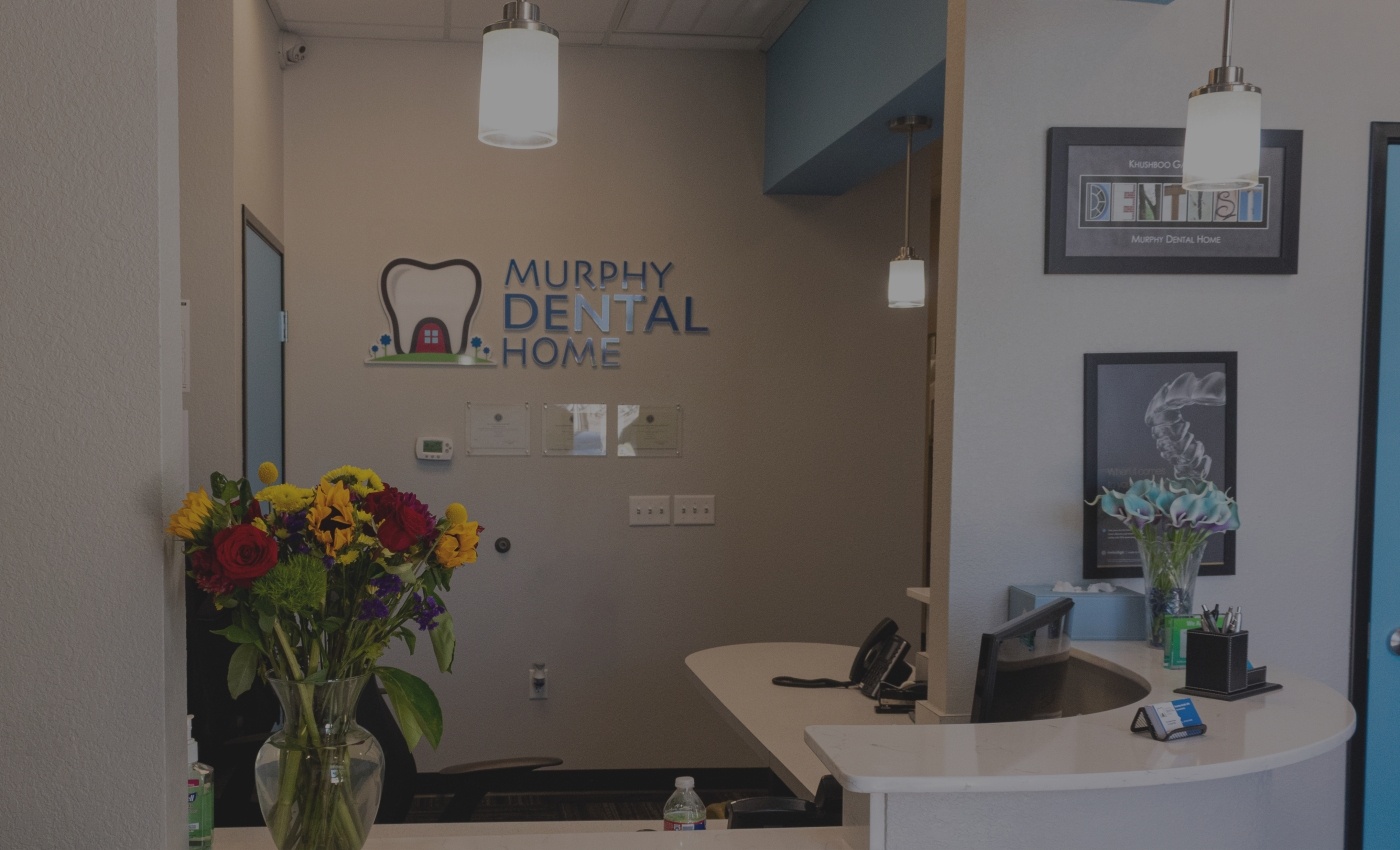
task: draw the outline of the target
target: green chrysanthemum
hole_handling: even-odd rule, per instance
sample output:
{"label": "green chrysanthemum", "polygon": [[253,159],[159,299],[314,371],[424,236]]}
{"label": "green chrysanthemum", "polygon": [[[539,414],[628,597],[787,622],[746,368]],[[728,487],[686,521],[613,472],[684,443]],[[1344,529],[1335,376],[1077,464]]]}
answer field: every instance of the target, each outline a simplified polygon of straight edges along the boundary
{"label": "green chrysanthemum", "polygon": [[327,591],[326,570],[321,560],[307,554],[294,554],[285,561],[281,561],[253,584],[254,593],[269,600],[279,608],[294,613],[313,613],[321,610]]}

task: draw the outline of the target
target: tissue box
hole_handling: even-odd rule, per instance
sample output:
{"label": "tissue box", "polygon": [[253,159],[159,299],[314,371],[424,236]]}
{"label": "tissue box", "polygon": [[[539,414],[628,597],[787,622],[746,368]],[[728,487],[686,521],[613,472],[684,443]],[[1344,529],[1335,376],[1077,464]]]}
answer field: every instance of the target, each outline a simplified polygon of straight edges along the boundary
{"label": "tissue box", "polygon": [[1011,585],[1008,590],[1008,618],[1013,617],[1062,597],[1072,598],[1075,604],[1070,614],[1069,628],[1073,640],[1146,640],[1145,600],[1141,592],[1120,588],[1111,593],[1067,592],[1054,592],[1050,584],[1039,585]]}

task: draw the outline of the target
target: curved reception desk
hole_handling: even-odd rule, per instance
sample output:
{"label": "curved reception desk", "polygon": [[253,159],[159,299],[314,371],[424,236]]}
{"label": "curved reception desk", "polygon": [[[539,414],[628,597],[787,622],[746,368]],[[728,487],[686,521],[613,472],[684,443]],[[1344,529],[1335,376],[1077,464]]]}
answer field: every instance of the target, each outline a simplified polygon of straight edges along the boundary
{"label": "curved reception desk", "polygon": [[[1161,669],[1161,653],[1141,643],[1095,642],[1076,644],[1067,701],[1085,713],[1057,719],[978,725],[917,724],[873,713],[873,703],[854,691],[796,692],[840,706],[829,721],[813,721],[817,708],[787,709],[787,725],[761,708],[804,699],[770,684],[773,675],[842,677],[855,648],[804,644],[752,644],[704,650],[686,659],[690,670],[722,712],[762,754],[785,765],[778,775],[796,780],[795,792],[810,791],[823,772],[832,774],[846,790],[846,823],[868,827],[869,850],[997,848],[1155,850],[1174,847],[1259,848],[1280,846],[1278,829],[1269,822],[1279,807],[1270,791],[1274,772],[1338,748],[1354,731],[1355,715],[1349,702],[1334,689],[1269,665],[1270,678],[1284,688],[1233,702],[1197,698],[1193,701],[1207,729],[1206,735],[1165,744],[1129,730],[1138,706],[1182,698],[1172,690],[1184,684],[1184,672]],[[799,738],[819,766],[794,749]]]}

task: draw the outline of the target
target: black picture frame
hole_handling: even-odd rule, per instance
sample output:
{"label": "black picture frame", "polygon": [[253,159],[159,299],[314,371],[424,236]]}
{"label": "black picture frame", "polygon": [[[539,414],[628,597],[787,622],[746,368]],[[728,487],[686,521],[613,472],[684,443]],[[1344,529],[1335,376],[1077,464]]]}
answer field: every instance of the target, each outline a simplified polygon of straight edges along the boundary
{"label": "black picture frame", "polygon": [[[1048,134],[1044,272],[1048,274],[1296,274],[1303,134],[1301,130],[1263,130],[1260,186],[1245,193],[1188,193],[1180,189],[1180,155],[1186,131],[1176,128],[1123,128],[1051,127]],[[1128,205],[1150,218],[1126,220]],[[1120,187],[1137,187],[1130,196],[1119,197]],[[1154,203],[1147,188],[1156,186]],[[1110,186],[1108,199],[1103,198],[1104,186]]]}
{"label": "black picture frame", "polygon": [[[1184,477],[1163,454],[1149,417],[1158,419],[1157,426],[1172,428],[1183,451],[1199,443],[1209,462],[1204,478],[1237,498],[1235,474],[1237,385],[1237,352],[1090,353],[1084,355],[1083,578],[1097,580],[1142,577],[1136,546],[1123,523],[1103,513],[1099,506],[1090,504],[1106,486],[1121,491],[1129,479],[1149,477]],[[1235,532],[1211,536],[1199,574],[1208,576],[1235,575]],[[1221,397],[1217,381],[1203,380],[1214,371],[1224,373],[1223,404],[1213,400]]]}

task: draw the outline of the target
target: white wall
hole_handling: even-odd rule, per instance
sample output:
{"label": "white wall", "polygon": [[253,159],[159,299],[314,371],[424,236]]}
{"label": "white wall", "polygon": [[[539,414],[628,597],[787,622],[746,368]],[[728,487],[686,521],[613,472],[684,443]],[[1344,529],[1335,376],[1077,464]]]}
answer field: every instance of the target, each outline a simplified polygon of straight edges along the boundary
{"label": "white wall", "polygon": [[[1234,58],[1264,91],[1264,126],[1304,130],[1299,273],[1293,276],[1047,276],[1042,274],[1045,130],[1052,126],[1183,126],[1187,94],[1219,60],[1220,4],[1182,1],[1162,6],[1113,0],[968,0],[961,173],[962,191],[957,263],[956,366],[951,443],[951,489],[940,504],[952,533],[936,543],[934,569],[948,574],[950,705],[966,704],[979,631],[1004,618],[1006,585],[1076,577],[1080,571],[1081,355],[1093,351],[1238,350],[1239,354],[1237,478],[1244,522],[1237,543],[1237,577],[1201,579],[1198,596],[1249,607],[1253,661],[1287,666],[1346,692],[1369,121],[1400,117],[1400,55],[1394,50],[1400,7],[1377,3],[1318,4],[1292,0],[1239,7]],[[1339,752],[1301,773],[1279,776],[1273,791],[1287,848],[1341,845],[1342,760]]]}
{"label": "white wall", "polygon": [[[461,569],[449,600],[461,642],[454,676],[437,675],[428,655],[405,662],[432,682],[444,704],[448,727],[440,752],[418,754],[424,768],[475,758],[551,752],[574,768],[755,765],[754,756],[719,721],[683,672],[684,655],[712,645],[763,640],[858,642],[881,615],[892,615],[916,635],[918,613],[902,589],[920,582],[925,313],[884,307],[884,277],[902,228],[902,167],[841,198],[768,198],[761,196],[762,58],[753,54],[563,48],[561,144],[535,153],[492,149],[475,141],[479,46],[320,39],[311,41],[309,60],[285,75],[287,296],[292,330],[288,350],[288,472],[304,482],[345,461],[368,465],[438,509],[458,498],[488,527],[479,564]],[[622,335],[621,369],[556,368],[395,368],[362,364],[370,341],[388,328],[377,295],[379,271],[400,255],[431,262],[465,256],[483,269],[486,296],[476,328],[494,349],[502,336],[502,280],[509,258],[674,261],[666,292],[675,300],[690,294],[709,336]],[[538,454],[540,405],[567,402],[683,404],[684,456],[678,459],[544,458]],[[531,402],[536,419],[536,453],[528,458],[472,458],[460,451],[467,403]],[[628,494],[716,494],[719,523],[713,528],[628,529],[624,518]],[[411,455],[414,437],[443,434],[459,440],[458,456],[447,468],[419,463]],[[526,701],[526,668],[537,659],[551,666],[550,700]],[[490,548],[499,535],[515,543],[505,558]]]}
{"label": "white wall", "polygon": [[9,848],[178,848],[184,846],[184,656],[180,575],[161,540],[165,513],[177,505],[185,476],[183,431],[179,409],[178,236],[175,10],[172,0],[118,0],[99,4],[66,0],[15,0],[0,6],[0,148],[5,202],[0,205],[0,335],[6,342],[0,369],[0,463],[7,485],[0,489],[0,571],[7,579],[0,601],[0,711],[7,728],[0,740],[0,833]]}
{"label": "white wall", "polygon": [[278,29],[264,0],[233,0],[226,2],[179,0],[181,203],[183,296],[190,301],[192,350],[191,389],[184,400],[190,415],[191,486],[207,486],[209,471],[237,472],[242,465],[242,205],[280,238],[283,229],[282,172],[282,73],[277,61]]}

